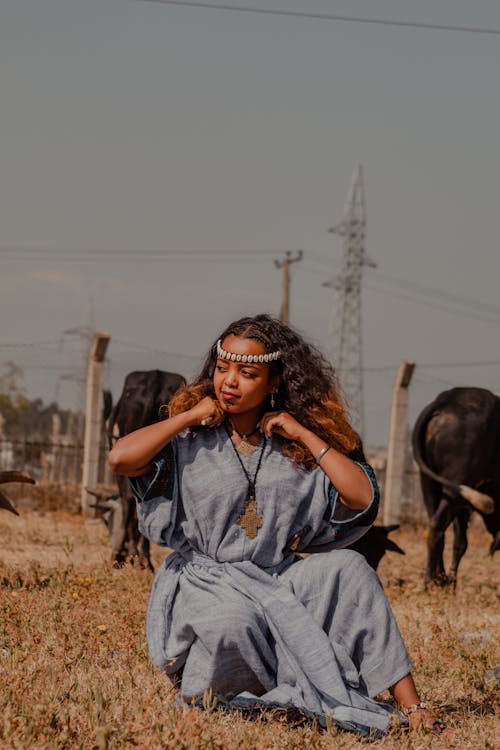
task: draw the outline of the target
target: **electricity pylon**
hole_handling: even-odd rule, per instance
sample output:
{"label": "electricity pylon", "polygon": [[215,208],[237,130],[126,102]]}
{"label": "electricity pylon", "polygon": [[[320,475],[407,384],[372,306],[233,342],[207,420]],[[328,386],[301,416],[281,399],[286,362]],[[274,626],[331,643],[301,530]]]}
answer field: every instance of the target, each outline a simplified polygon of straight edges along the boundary
{"label": "electricity pylon", "polygon": [[362,165],[358,165],[354,173],[343,216],[340,223],[328,230],[341,236],[343,247],[340,270],[336,277],[322,284],[335,290],[327,352],[336,370],[346,400],[352,422],[362,438],[364,425],[363,364],[362,325],[362,266],[376,267],[375,263],[366,256],[365,247],[366,215]]}

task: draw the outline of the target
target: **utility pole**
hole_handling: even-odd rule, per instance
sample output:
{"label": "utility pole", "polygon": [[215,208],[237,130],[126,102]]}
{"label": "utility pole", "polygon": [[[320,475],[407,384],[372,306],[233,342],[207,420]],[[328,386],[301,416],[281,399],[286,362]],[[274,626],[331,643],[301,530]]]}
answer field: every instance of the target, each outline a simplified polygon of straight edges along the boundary
{"label": "utility pole", "polygon": [[362,166],[358,165],[354,173],[343,216],[340,222],[328,231],[338,234],[342,239],[343,249],[340,271],[335,278],[323,283],[323,286],[333,288],[336,292],[332,310],[331,327],[327,349],[339,377],[340,383],[346,396],[354,425],[362,437],[364,416],[362,366],[362,342],[361,283],[363,266],[376,267],[375,263],[368,258],[365,251],[365,238],[366,216]]}
{"label": "utility pole", "polygon": [[280,312],[280,320],[285,323],[289,324],[289,302],[290,280],[290,265],[297,262],[301,261],[303,256],[303,251],[299,250],[294,258],[292,251],[287,251],[285,254],[285,259],[282,261],[274,260],[275,266],[279,269],[283,268],[283,299]]}

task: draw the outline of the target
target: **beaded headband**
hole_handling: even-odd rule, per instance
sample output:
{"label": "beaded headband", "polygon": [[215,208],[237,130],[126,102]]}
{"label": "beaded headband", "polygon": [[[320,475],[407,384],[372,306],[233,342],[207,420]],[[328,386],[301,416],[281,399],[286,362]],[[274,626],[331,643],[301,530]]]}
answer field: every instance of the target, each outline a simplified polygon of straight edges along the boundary
{"label": "beaded headband", "polygon": [[222,348],[221,340],[217,340],[217,353],[218,357],[224,360],[235,362],[248,363],[267,363],[278,360],[281,356],[280,350],[264,354],[238,354],[229,352]]}

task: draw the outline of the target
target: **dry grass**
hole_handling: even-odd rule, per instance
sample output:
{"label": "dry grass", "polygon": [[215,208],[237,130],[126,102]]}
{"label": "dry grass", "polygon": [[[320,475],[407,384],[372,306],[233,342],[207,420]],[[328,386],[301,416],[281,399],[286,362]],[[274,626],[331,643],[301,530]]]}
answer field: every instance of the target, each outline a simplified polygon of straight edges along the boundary
{"label": "dry grass", "polygon": [[[24,510],[19,519],[4,512],[0,517],[0,686],[0,748],[97,748],[164,748],[168,750],[218,750],[224,748],[247,750],[351,749],[366,747],[366,742],[333,728],[322,732],[313,727],[293,729],[263,720],[248,721],[235,715],[176,706],[165,679],[150,666],[145,640],[144,618],[152,575],[133,566],[113,570],[107,565],[108,550],[105,527],[62,511],[39,514]],[[499,638],[500,623],[498,563],[487,556],[488,537],[476,528],[470,536],[470,546],[462,565],[457,591],[422,591],[422,571],[424,563],[424,533],[409,529],[401,532],[398,542],[407,550],[407,556],[386,555],[379,571],[414,660],[415,675],[422,692],[440,705],[450,732],[437,736],[417,732],[410,735],[393,734],[375,744],[385,750],[453,747],[488,750],[498,747],[500,728],[498,718],[498,689],[484,680],[485,672],[500,663]],[[164,553],[155,549],[157,565]]]}

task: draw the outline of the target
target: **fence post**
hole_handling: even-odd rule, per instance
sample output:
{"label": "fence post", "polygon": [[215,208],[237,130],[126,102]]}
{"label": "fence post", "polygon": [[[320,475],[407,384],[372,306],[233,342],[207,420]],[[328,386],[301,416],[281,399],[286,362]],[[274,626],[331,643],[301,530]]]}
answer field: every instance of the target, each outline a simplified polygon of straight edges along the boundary
{"label": "fence post", "polygon": [[2,414],[0,412],[0,468],[5,469],[10,469],[10,466],[5,466],[2,464],[7,463],[4,448],[4,426],[5,420]]}
{"label": "fence post", "polygon": [[396,524],[400,522],[400,508],[405,466],[406,453],[408,402],[408,389],[416,363],[402,360],[400,365],[393,390],[390,431],[387,460],[386,477],[383,511],[383,525]]}
{"label": "fence post", "polygon": [[93,511],[88,507],[93,497],[87,493],[86,487],[94,489],[97,484],[102,425],[102,389],[104,360],[110,337],[108,333],[96,333],[94,338],[89,357],[87,385],[83,464],[81,494],[81,510],[84,515],[93,515]]}
{"label": "fence post", "polygon": [[61,435],[61,419],[59,414],[55,413],[52,416],[52,422],[51,445],[48,453],[51,457],[51,462],[49,472],[49,480],[53,483],[61,480],[60,474],[61,458],[61,443],[60,439]]}

